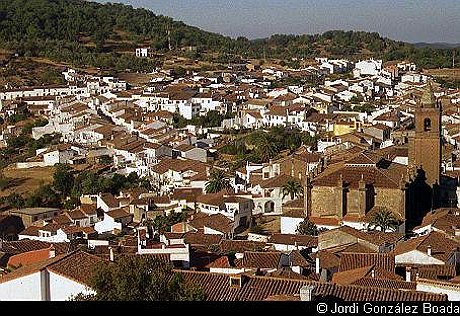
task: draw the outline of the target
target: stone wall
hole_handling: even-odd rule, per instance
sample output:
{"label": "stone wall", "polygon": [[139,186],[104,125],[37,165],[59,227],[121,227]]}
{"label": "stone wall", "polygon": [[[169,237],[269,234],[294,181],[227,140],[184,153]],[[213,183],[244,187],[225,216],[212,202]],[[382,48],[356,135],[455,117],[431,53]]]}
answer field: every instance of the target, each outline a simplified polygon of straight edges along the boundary
{"label": "stone wall", "polygon": [[321,186],[315,186],[312,188],[311,201],[312,211],[311,213],[313,217],[332,216],[342,216],[342,214],[338,212],[338,206],[342,204],[338,195],[337,189],[335,187]]}

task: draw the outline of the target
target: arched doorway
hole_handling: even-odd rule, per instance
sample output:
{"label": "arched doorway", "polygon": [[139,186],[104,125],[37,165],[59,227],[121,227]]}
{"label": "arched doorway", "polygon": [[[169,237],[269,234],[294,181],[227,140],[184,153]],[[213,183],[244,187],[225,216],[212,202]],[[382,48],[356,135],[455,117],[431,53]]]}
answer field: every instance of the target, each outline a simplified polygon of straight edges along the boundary
{"label": "arched doorway", "polygon": [[270,213],[274,212],[275,208],[275,203],[272,201],[267,201],[264,205],[264,213]]}

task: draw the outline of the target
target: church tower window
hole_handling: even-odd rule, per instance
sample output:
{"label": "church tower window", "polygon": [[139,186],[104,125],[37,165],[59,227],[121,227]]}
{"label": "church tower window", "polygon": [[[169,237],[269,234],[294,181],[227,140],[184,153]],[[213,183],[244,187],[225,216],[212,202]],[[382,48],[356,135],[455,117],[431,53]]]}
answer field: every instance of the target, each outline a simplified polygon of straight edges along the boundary
{"label": "church tower window", "polygon": [[430,131],[431,129],[431,119],[427,118],[425,118],[424,121],[424,131]]}

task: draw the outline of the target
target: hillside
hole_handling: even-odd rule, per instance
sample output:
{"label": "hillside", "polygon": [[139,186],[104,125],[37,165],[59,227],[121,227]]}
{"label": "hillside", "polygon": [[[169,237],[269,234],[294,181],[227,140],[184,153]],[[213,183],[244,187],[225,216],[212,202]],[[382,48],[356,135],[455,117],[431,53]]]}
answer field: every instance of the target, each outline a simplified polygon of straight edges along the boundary
{"label": "hillside", "polygon": [[[0,45],[4,48],[26,56],[44,57],[61,62],[68,62],[76,66],[92,66],[120,70],[130,69],[136,71],[146,70],[162,62],[158,60],[135,59],[132,55],[134,48],[141,45],[150,45],[160,54],[171,54],[220,63],[237,62],[245,58],[273,58],[285,60],[296,67],[296,59],[318,57],[316,56],[344,57],[356,60],[371,57],[381,58],[385,60],[408,59],[425,68],[449,67],[451,62],[452,49],[439,49],[431,47],[418,48],[411,44],[396,41],[382,37],[377,33],[345,31],[332,31],[314,35],[274,35],[269,38],[254,40],[249,40],[243,37],[235,39],[202,30],[164,16],[157,15],[147,9],[138,9],[122,4],[103,4],[79,0],[1,0],[0,5]],[[191,46],[192,50],[183,49]]]}

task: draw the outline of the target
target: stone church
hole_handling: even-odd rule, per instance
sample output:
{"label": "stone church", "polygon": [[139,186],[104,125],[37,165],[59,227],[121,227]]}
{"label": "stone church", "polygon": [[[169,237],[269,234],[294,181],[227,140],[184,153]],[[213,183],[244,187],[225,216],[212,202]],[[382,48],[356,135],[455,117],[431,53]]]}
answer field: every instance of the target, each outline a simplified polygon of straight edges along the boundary
{"label": "stone church", "polygon": [[324,172],[314,178],[310,177],[306,179],[304,190],[304,207],[305,215],[318,225],[326,222],[333,226],[347,225],[360,229],[364,229],[379,210],[389,210],[401,224],[399,231],[410,229],[418,224],[426,213],[438,205],[439,188],[441,173],[441,108],[434,95],[429,85],[418,102],[415,112],[415,129],[409,139],[408,158],[408,166],[393,161],[378,151],[365,151],[350,159],[327,167]]}

